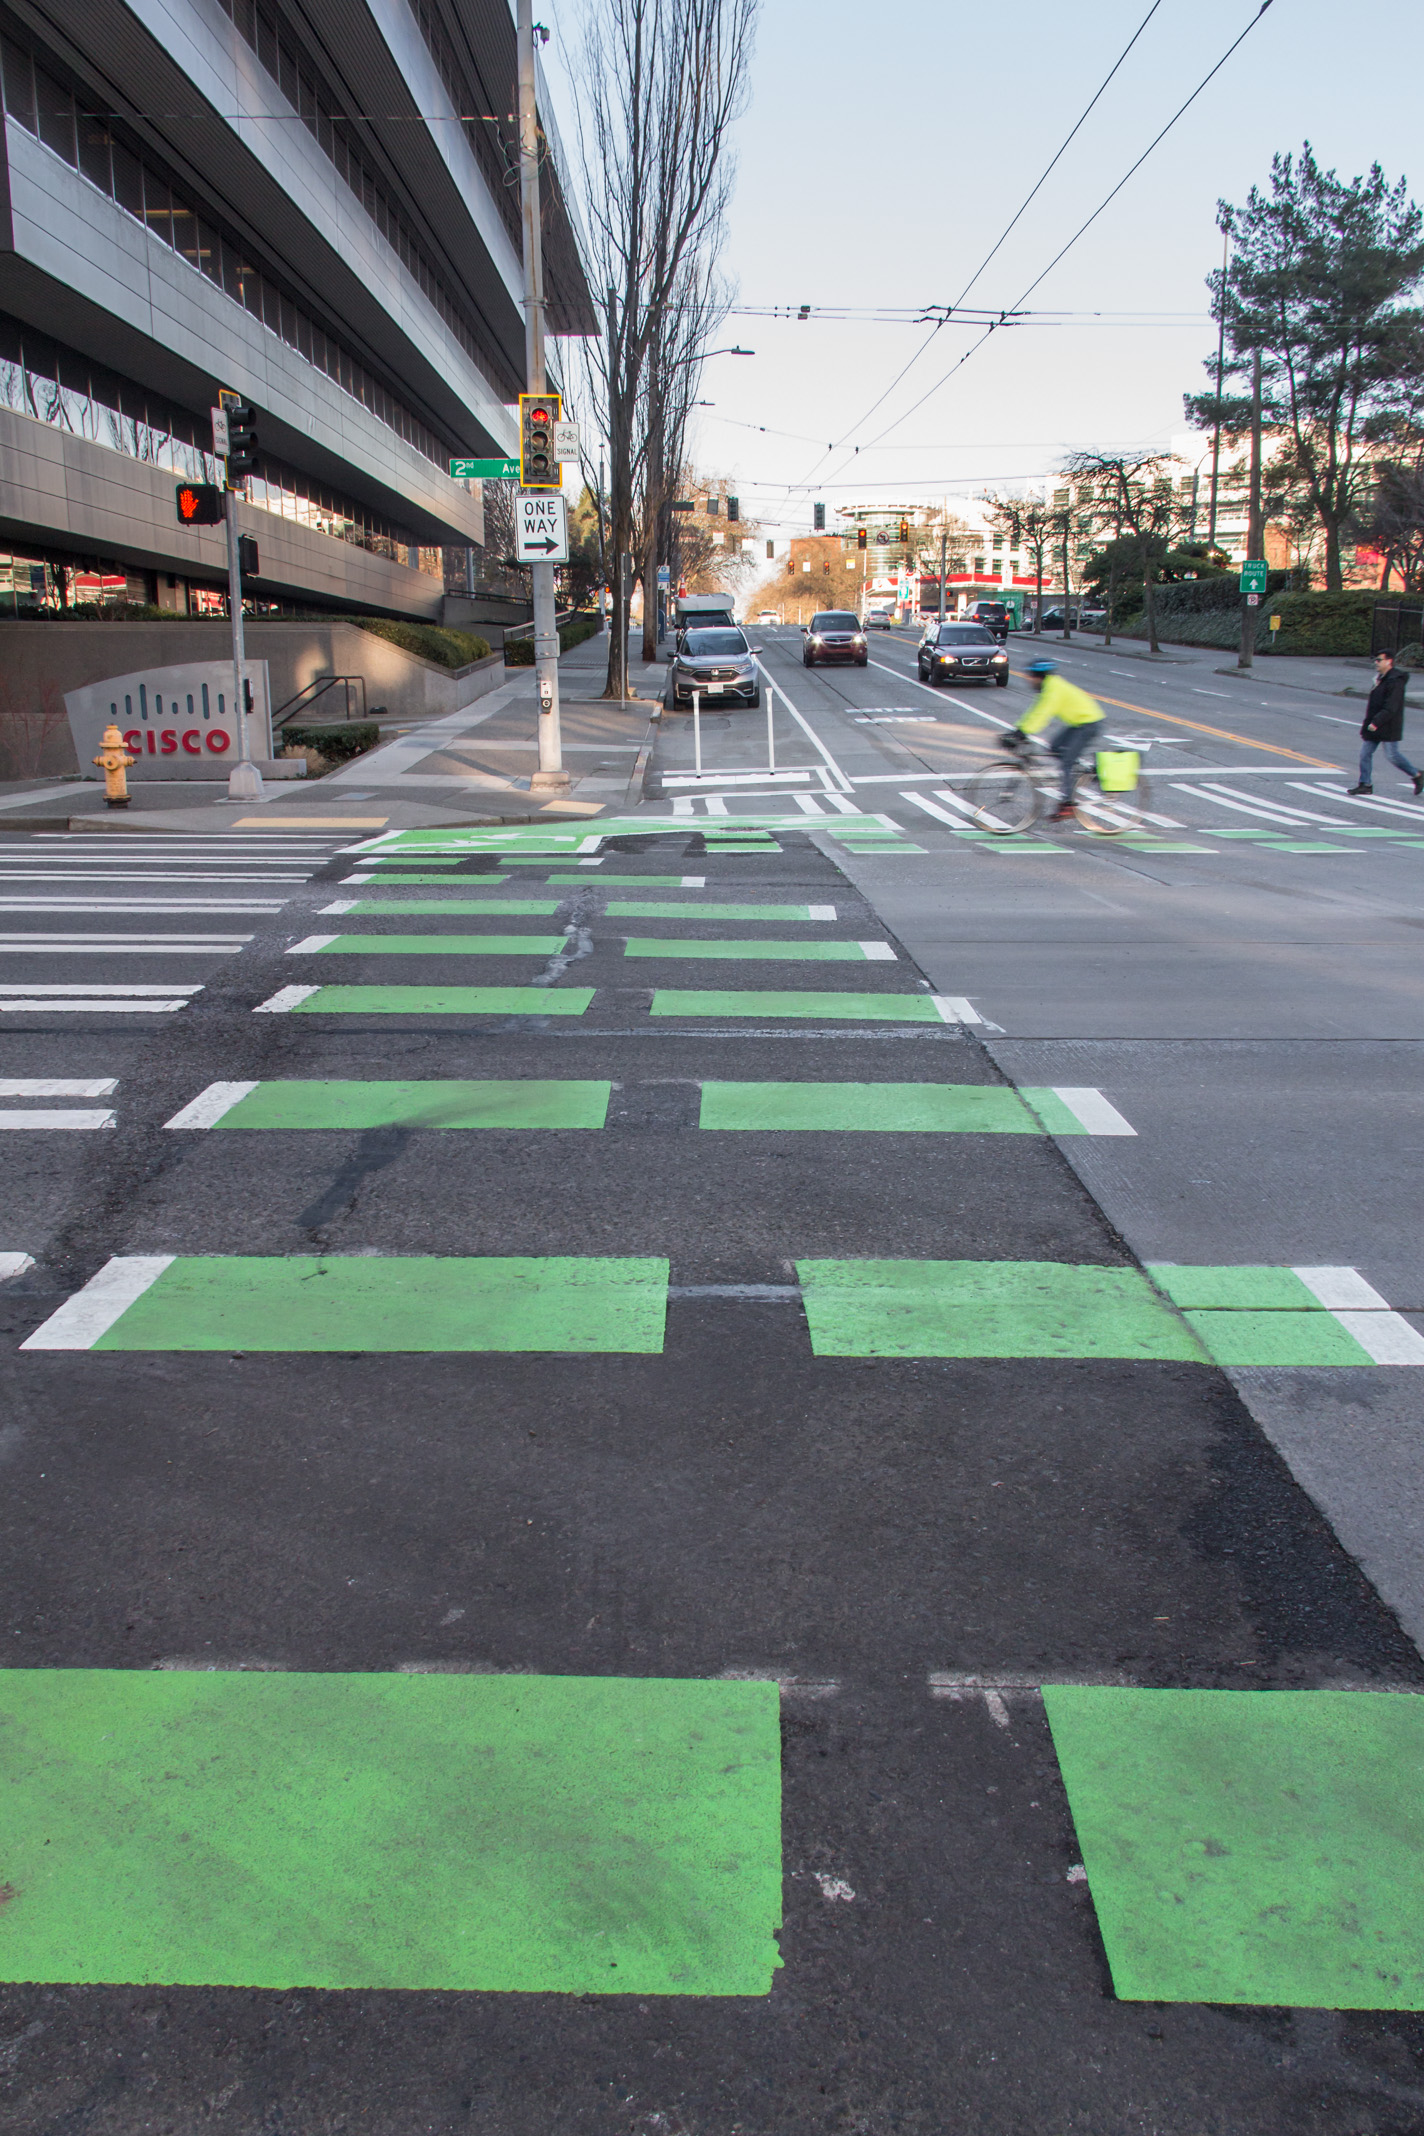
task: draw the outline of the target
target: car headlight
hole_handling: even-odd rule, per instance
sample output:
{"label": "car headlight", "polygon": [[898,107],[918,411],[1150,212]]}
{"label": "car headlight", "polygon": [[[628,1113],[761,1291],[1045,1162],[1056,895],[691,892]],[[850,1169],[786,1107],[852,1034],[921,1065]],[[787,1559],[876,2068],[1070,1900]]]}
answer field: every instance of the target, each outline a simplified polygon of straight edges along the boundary
{"label": "car headlight", "polygon": [[857,646],[863,646],[866,641],[863,634],[857,634],[853,639],[853,644]]}
{"label": "car headlight", "polygon": [[1008,656],[1004,653],[998,653],[993,656],[993,664],[1007,664]]}
{"label": "car headlight", "polygon": [[821,639],[820,634],[812,633],[809,636],[809,642],[814,645],[821,643]]}

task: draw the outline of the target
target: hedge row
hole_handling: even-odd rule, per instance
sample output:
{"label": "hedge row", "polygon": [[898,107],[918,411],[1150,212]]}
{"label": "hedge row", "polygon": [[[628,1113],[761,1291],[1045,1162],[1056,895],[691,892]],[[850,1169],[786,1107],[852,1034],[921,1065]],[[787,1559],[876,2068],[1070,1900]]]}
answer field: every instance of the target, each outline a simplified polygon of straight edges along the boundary
{"label": "hedge row", "polygon": [[[1344,657],[1369,655],[1373,610],[1380,597],[1372,588],[1335,593],[1270,591],[1256,613],[1255,651],[1289,656]],[[1233,600],[1192,613],[1168,600],[1182,588],[1163,588],[1157,604],[1158,637],[1164,641],[1204,647],[1237,648],[1240,642],[1240,598],[1233,585]],[[1144,618],[1139,612],[1120,628],[1119,636],[1145,640],[1148,635]],[[1273,634],[1268,627],[1271,615],[1281,616],[1281,628]]]}
{"label": "hedge row", "polygon": [[491,656],[491,646],[485,638],[475,633],[437,625],[363,616],[331,619],[348,620],[364,630],[406,651],[425,658],[449,670],[462,669]]}
{"label": "hedge row", "polygon": [[376,746],[380,738],[379,725],[373,721],[360,721],[329,725],[283,726],[278,729],[274,740],[279,748],[311,749],[332,763],[346,762]]}
{"label": "hedge row", "polygon": [[[601,619],[596,615],[577,615],[557,627],[561,654],[599,632],[601,628]],[[532,666],[534,662],[534,648],[532,635],[512,639],[505,638],[504,659],[507,666]]]}

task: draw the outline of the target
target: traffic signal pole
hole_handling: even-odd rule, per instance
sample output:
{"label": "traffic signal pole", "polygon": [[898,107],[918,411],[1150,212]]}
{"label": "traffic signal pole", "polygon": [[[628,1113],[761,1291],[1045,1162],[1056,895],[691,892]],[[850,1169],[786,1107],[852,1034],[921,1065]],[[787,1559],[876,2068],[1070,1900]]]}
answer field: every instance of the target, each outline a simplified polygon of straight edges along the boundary
{"label": "traffic signal pole", "polygon": [[226,459],[224,497],[228,569],[228,598],[232,646],[234,715],[238,737],[238,761],[229,773],[228,790],[230,800],[250,803],[264,798],[263,780],[251,758],[250,732],[246,708],[244,627],[242,613],[241,572],[237,504],[243,482],[256,454],[256,431],[252,412],[235,393],[222,389],[214,416],[214,448],[220,447]]}
{"label": "traffic signal pole", "polygon": [[[525,292],[527,393],[546,394],[543,273],[540,214],[539,154],[531,0],[518,0],[517,24],[520,185]],[[531,565],[535,659],[538,696],[539,769],[531,776],[531,790],[567,792],[570,781],[562,766],[555,575],[552,563],[536,561]]]}

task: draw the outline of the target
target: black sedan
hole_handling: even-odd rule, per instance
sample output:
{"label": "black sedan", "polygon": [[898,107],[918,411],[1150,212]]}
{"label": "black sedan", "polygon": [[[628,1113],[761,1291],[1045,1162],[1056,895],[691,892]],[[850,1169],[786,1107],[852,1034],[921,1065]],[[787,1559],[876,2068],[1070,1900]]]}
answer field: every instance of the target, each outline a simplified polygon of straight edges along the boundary
{"label": "black sedan", "polygon": [[693,692],[698,691],[701,709],[738,706],[754,708],[760,704],[759,679],[752,648],[739,627],[693,628],[682,634],[670,662],[664,705],[670,709],[691,705]]}
{"label": "black sedan", "polygon": [[1009,678],[1008,656],[988,628],[976,623],[948,623],[928,630],[918,649],[917,664],[920,680],[931,682],[974,680],[992,682],[1006,688]]}
{"label": "black sedan", "polygon": [[803,649],[803,664],[808,668],[820,663],[843,662],[864,666],[868,663],[867,639],[859,620],[853,612],[822,612],[813,616],[805,634]]}

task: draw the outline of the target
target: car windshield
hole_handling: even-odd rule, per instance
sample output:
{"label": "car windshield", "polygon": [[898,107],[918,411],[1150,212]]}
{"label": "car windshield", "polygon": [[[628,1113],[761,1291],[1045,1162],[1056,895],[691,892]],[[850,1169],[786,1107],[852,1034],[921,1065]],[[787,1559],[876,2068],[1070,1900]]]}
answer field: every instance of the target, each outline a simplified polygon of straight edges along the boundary
{"label": "car windshield", "polygon": [[690,657],[723,657],[748,653],[749,649],[747,641],[740,629],[725,629],[704,628],[687,631],[683,649]]}
{"label": "car windshield", "polygon": [[834,632],[857,632],[860,626],[857,617],[853,614],[845,612],[827,612],[813,617],[810,627],[812,631],[817,633]]}
{"label": "car windshield", "polygon": [[991,633],[980,624],[947,625],[938,631],[938,643],[944,646],[991,645],[995,643]]}

